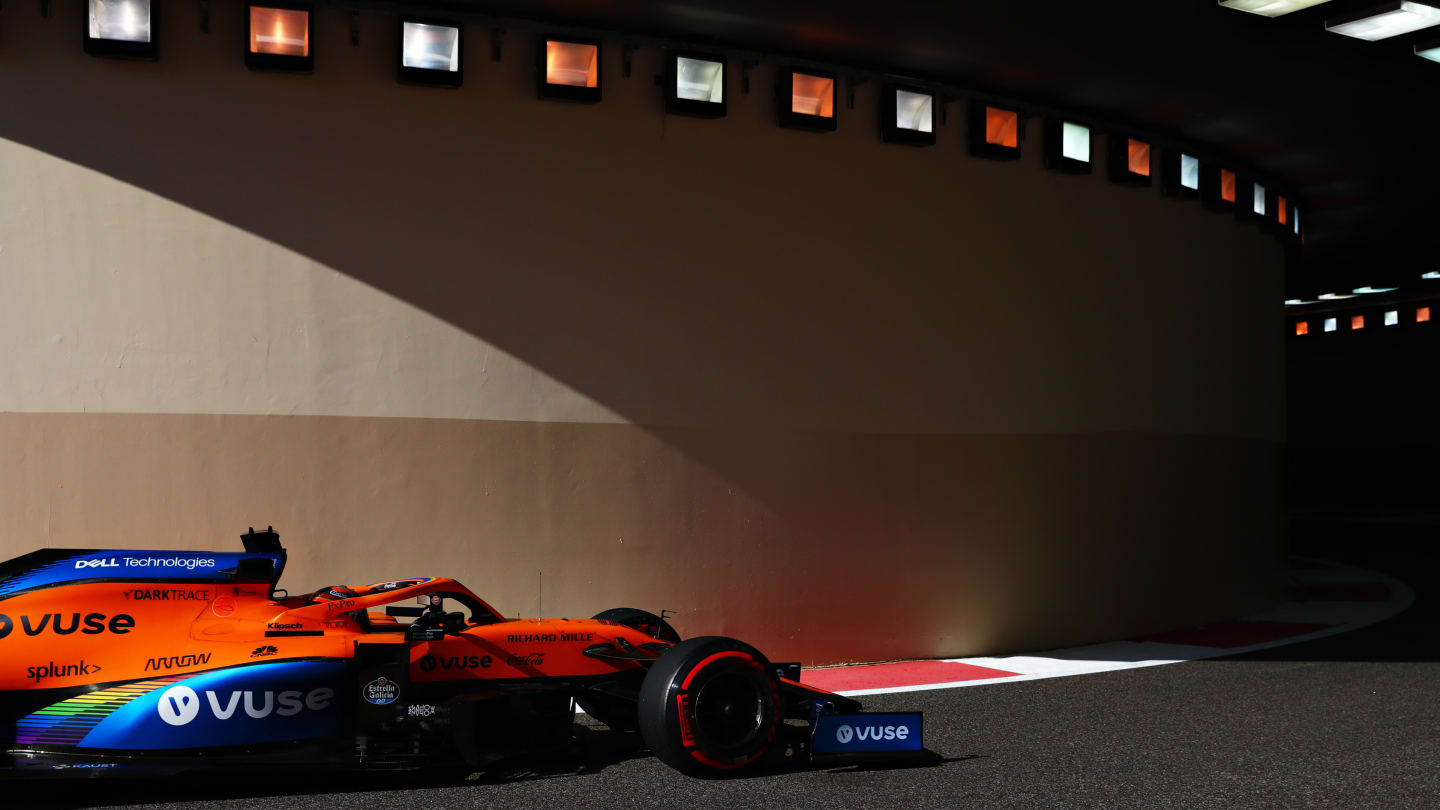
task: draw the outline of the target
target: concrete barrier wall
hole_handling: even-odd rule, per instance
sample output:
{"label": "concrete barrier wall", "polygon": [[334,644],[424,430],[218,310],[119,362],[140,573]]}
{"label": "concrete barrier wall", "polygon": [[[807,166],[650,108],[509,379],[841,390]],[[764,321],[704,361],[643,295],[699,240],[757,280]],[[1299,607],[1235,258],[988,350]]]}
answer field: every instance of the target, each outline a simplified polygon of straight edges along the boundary
{"label": "concrete barrier wall", "polygon": [[314,76],[251,73],[241,66],[242,15],[216,7],[209,36],[179,7],[162,19],[160,63],[97,61],[79,52],[80,6],[43,18],[6,12],[0,86],[12,109],[0,125],[0,555],[67,546],[231,548],[246,526],[274,523],[292,552],[291,590],[417,574],[455,575],[507,613],[533,614],[544,570],[544,613],[576,617],[619,605],[676,609],[682,634],[737,634],[778,657],[817,662],[1010,651],[1117,637],[1246,613],[1279,591],[1283,354],[1281,245],[1252,229],[1151,192],[1041,170],[1039,126],[1032,126],[1018,165],[968,158],[957,104],[930,150],[880,144],[871,84],[830,135],[776,129],[768,66],[719,122],[664,117],[655,85],[659,52],[637,52],[634,79],[621,79],[618,46],[607,50],[605,102],[590,107],[535,100],[533,41],[512,33],[499,63],[471,36],[465,87],[452,92],[393,83],[393,19],[365,14],[360,47],[350,46],[345,12],[319,11]]}

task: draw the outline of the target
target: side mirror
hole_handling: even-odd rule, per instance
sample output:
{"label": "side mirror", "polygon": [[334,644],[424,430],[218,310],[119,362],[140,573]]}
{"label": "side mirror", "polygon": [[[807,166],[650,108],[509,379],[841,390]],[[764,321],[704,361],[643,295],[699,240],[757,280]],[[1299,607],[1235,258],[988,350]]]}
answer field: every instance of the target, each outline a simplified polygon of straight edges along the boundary
{"label": "side mirror", "polygon": [[463,614],[458,612],[454,612],[445,614],[443,623],[444,629],[444,633],[450,635],[459,635],[465,626],[465,618]]}

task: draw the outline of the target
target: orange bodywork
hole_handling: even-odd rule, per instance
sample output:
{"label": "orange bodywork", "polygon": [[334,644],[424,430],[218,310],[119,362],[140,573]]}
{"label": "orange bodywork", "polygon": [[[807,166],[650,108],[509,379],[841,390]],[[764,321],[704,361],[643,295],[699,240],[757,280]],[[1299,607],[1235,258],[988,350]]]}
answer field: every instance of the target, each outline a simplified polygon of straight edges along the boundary
{"label": "orange bodywork", "polygon": [[[404,627],[383,614],[382,608],[432,594],[467,597],[483,605],[483,601],[454,579],[435,578],[413,586],[379,592],[353,599],[311,604],[307,596],[271,600],[268,586],[121,582],[83,583],[30,591],[0,601],[0,629],[10,625],[1,645],[9,666],[0,667],[0,690],[68,687],[187,674],[231,666],[297,658],[349,658],[357,644],[409,644],[412,682],[604,675],[637,668],[636,662],[584,656],[585,648],[622,639],[634,646],[657,643],[656,639],[622,625],[590,619],[517,619],[465,626],[460,633],[434,641],[406,641]],[[366,611],[373,626],[364,629],[355,612]]]}

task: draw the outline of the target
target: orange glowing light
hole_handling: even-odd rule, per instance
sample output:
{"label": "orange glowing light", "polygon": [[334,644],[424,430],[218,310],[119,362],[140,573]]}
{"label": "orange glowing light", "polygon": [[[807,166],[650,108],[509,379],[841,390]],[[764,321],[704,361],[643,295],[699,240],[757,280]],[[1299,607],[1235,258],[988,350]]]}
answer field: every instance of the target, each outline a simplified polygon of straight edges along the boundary
{"label": "orange glowing light", "polygon": [[251,53],[302,57],[309,56],[310,36],[309,11],[302,10],[256,7],[250,7],[250,43],[249,48]]}
{"label": "orange glowing light", "polygon": [[1150,144],[1133,139],[1128,139],[1128,170],[1133,174],[1150,177]]}
{"label": "orange glowing light", "polygon": [[1416,323],[1430,321],[1430,307],[1419,307],[1416,312]]}
{"label": "orange glowing light", "polygon": [[1351,317],[1350,329],[1355,330],[1359,330],[1364,328],[1365,324],[1365,320],[1363,315],[1355,315]]}
{"label": "orange glowing light", "polygon": [[986,143],[1014,148],[1018,146],[1018,114],[1013,111],[1004,110],[991,107],[986,107]]}
{"label": "orange glowing light", "polygon": [[792,102],[791,111],[795,113],[830,118],[834,116],[834,78],[815,76],[792,71]]}
{"label": "orange glowing light", "polygon": [[1236,188],[1236,177],[1234,172],[1222,169],[1220,172],[1220,183],[1221,187],[1220,192],[1221,199],[1231,203],[1235,202]]}
{"label": "orange glowing light", "polygon": [[1277,197],[1278,217],[1278,222],[1282,225],[1288,224],[1288,209],[1286,197],[1282,195]]}
{"label": "orange glowing light", "polygon": [[1300,321],[1295,324],[1295,335],[1304,335],[1308,334],[1308,321]]}
{"label": "orange glowing light", "polygon": [[550,84],[594,88],[598,86],[598,46],[592,44],[565,42],[550,40],[546,41],[546,82]]}

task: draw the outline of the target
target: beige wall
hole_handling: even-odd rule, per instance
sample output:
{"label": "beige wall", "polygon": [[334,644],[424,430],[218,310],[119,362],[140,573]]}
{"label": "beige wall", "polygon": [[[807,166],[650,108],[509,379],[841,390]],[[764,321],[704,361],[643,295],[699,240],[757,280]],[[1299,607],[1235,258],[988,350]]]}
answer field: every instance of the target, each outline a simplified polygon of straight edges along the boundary
{"label": "beige wall", "polygon": [[102,62],[78,52],[79,7],[56,7],[54,19],[7,14],[0,86],[12,109],[0,124],[0,439],[0,555],[46,546],[230,547],[246,525],[274,523],[294,553],[289,583],[295,589],[421,573],[457,575],[509,614],[534,612],[536,571],[546,571],[545,613],[584,616],[618,604],[679,608],[681,632],[739,634],[779,657],[823,661],[1003,651],[1102,639],[1238,614],[1276,594],[1281,547],[1281,248],[1273,239],[1182,202],[1039,169],[1037,125],[1018,165],[965,156],[958,104],[932,150],[879,144],[871,84],[829,135],[775,129],[768,67],[720,122],[664,117],[652,82],[660,54],[640,50],[633,79],[620,78],[618,47],[607,52],[606,101],[591,107],[534,100],[532,42],[512,31],[503,62],[490,62],[484,29],[471,28],[465,87],[455,92],[394,84],[391,19],[367,13],[360,48],[347,45],[344,12],[320,11],[313,77],[250,73],[239,64],[240,16],[217,7],[208,37],[177,7],[163,19],[161,63]]}

